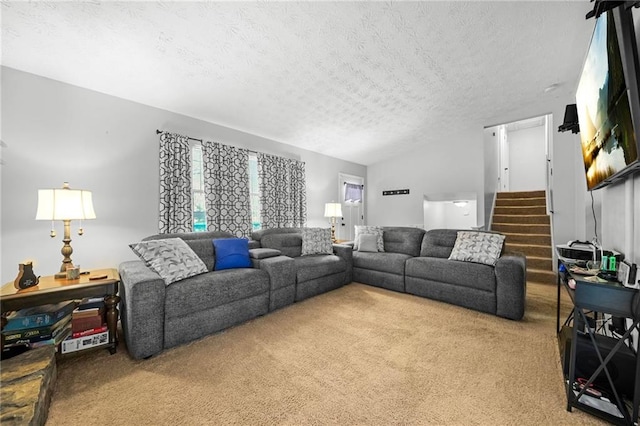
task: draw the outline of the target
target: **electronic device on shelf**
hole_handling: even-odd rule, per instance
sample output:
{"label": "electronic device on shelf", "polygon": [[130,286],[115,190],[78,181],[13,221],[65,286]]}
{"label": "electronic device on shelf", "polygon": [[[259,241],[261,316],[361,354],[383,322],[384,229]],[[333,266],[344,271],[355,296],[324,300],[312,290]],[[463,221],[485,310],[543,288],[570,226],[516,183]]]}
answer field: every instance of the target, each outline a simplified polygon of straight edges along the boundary
{"label": "electronic device on shelf", "polygon": [[595,244],[585,241],[573,240],[575,241],[570,241],[566,244],[556,245],[558,257],[563,261],[571,263],[578,261],[597,261],[599,249]]}
{"label": "electronic device on shelf", "polygon": [[627,287],[633,288],[640,289],[640,284],[636,281],[637,271],[637,267],[635,263],[631,264],[625,261],[618,262],[617,280]]}
{"label": "electronic device on shelf", "polygon": [[[614,250],[604,250],[595,243],[585,241],[573,240],[566,244],[556,245],[556,251],[560,260],[566,263],[573,264],[588,270],[592,269],[594,265],[589,265],[588,262],[601,262],[603,257],[609,258],[613,256],[616,260],[616,265],[619,265],[624,259],[624,255]],[[616,281],[616,272],[610,278]]]}

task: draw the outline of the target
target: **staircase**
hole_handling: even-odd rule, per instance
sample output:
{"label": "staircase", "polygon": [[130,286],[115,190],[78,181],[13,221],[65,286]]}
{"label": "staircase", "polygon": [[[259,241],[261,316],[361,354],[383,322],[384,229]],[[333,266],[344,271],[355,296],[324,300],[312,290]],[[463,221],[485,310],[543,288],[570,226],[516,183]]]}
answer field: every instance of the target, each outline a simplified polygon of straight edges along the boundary
{"label": "staircase", "polygon": [[497,194],[491,230],[503,233],[506,237],[505,242],[505,251],[518,252],[526,256],[527,262],[527,281],[532,282],[556,284],[556,277],[553,268],[550,221],[549,217],[546,213],[546,202],[545,191],[528,191],[524,192],[503,192]]}

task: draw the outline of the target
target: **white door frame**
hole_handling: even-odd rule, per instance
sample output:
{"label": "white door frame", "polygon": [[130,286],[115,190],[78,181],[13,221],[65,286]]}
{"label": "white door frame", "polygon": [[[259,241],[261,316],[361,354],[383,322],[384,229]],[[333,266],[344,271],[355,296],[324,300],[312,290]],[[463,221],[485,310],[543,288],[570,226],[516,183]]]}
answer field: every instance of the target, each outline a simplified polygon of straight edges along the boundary
{"label": "white door frame", "polygon": [[507,140],[507,133],[505,125],[501,125],[498,130],[499,132],[499,153],[500,181],[500,185],[499,192],[509,192],[509,146]]}

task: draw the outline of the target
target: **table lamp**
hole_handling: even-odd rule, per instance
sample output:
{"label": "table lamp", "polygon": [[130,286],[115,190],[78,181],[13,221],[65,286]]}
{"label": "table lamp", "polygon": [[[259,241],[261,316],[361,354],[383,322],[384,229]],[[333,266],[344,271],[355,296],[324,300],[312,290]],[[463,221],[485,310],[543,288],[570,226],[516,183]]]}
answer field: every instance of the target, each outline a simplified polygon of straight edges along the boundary
{"label": "table lamp", "polygon": [[324,217],[331,217],[331,241],[336,243],[335,232],[335,221],[336,217],[342,217],[342,207],[341,203],[330,202],[325,204],[325,210]]}
{"label": "table lamp", "polygon": [[[74,268],[70,257],[73,251],[70,245],[71,240],[70,235],[70,224],[71,220],[95,219],[96,217],[92,202],[92,193],[86,190],[70,189],[68,182],[64,182],[63,187],[58,189],[42,189],[38,190],[38,203],[36,216],[36,220],[52,220],[52,227],[50,235],[53,238],[57,235],[53,226],[53,220],[62,220],[64,224],[64,229],[63,246],[61,250],[63,257],[62,265],[60,269],[60,273],[55,274],[55,278],[66,278],[66,272],[68,268]],[[83,235],[82,221],[78,230],[78,234]]]}

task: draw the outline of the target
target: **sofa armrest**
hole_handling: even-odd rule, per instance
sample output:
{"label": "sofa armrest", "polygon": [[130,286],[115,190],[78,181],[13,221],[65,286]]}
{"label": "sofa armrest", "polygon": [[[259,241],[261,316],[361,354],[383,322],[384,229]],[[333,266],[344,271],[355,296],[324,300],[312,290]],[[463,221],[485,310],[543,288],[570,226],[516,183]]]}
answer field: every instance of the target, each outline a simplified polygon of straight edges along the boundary
{"label": "sofa armrest", "polygon": [[504,255],[498,259],[495,266],[496,282],[497,315],[503,317],[516,320],[522,319],[524,315],[526,292],[526,259],[524,256],[512,254],[514,255]]}
{"label": "sofa armrest", "polygon": [[281,255],[281,251],[279,250],[267,248],[254,248],[249,250],[249,254],[250,258],[259,260],[268,258],[272,257],[276,257]]}
{"label": "sofa armrest", "polygon": [[162,351],[164,344],[164,332],[166,284],[160,276],[149,268],[141,261],[128,261],[120,264],[119,272],[121,280],[120,290],[121,304],[121,323],[128,351],[132,357],[138,359],[148,357]]}
{"label": "sofa armrest", "polygon": [[270,301],[269,310],[271,311],[293,303],[295,298],[296,271],[294,260],[286,256],[276,256],[259,259],[253,258],[252,261],[254,268],[265,270],[269,276],[270,288]]}
{"label": "sofa armrest", "polygon": [[344,284],[352,283],[353,277],[353,245],[345,244],[333,244],[333,251],[336,255],[345,260],[347,267],[345,275],[345,279]]}

